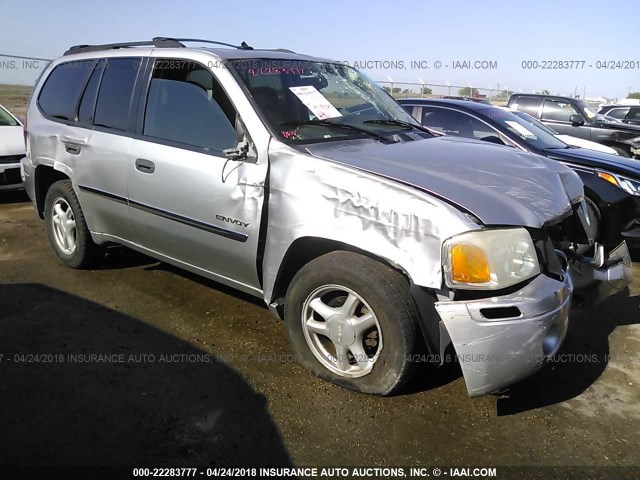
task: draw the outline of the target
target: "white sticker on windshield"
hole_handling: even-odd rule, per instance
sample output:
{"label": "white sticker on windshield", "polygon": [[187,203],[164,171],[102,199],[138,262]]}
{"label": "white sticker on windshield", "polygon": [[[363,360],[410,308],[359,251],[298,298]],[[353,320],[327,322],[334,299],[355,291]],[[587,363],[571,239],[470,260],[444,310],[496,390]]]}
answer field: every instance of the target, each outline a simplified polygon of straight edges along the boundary
{"label": "white sticker on windshield", "polygon": [[302,102],[318,119],[323,120],[342,116],[340,112],[313,86],[299,86],[295,87],[289,87],[290,91],[296,95]]}
{"label": "white sticker on windshield", "polygon": [[528,129],[517,122],[513,121],[505,121],[506,125],[507,124],[515,130],[521,135],[524,137],[528,138],[537,139],[536,135],[529,131]]}

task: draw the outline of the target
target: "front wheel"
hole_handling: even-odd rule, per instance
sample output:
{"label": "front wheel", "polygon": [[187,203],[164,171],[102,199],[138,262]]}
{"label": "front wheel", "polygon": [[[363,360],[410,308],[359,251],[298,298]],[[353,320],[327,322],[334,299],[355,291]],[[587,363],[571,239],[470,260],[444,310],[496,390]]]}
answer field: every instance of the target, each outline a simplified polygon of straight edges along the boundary
{"label": "front wheel", "polygon": [[285,320],[288,335],[294,351],[302,364],[319,377],[350,389],[378,395],[388,395],[398,390],[412,375],[415,364],[412,359],[418,349],[419,338],[416,320],[417,316],[406,278],[398,272],[363,255],[340,251],[324,255],[308,263],[296,274],[288,290],[285,306]]}

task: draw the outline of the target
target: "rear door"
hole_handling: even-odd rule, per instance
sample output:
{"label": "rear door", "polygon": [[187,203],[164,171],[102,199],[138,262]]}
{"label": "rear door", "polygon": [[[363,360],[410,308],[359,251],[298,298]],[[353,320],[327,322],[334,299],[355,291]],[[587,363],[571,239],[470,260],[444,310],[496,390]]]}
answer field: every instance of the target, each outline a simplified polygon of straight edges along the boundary
{"label": "rear door", "polygon": [[87,217],[91,232],[113,236],[115,240],[122,239],[130,241],[133,237],[127,204],[127,174],[129,163],[129,150],[131,146],[133,119],[131,111],[142,61],[140,57],[104,59],[95,65],[81,99],[78,110],[78,123],[80,127],[73,135],[66,139],[67,151],[76,151],[78,158],[74,172],[79,198]]}
{"label": "rear door", "polygon": [[128,168],[130,214],[138,244],[184,267],[252,293],[258,292],[260,288],[256,260],[267,165],[267,158],[259,158],[251,163],[234,161],[225,157],[223,150],[236,147],[238,140],[236,129],[240,119],[234,105],[210,69],[200,63],[184,59],[158,58],[149,65],[148,82],[139,113],[136,137],[133,141]]}

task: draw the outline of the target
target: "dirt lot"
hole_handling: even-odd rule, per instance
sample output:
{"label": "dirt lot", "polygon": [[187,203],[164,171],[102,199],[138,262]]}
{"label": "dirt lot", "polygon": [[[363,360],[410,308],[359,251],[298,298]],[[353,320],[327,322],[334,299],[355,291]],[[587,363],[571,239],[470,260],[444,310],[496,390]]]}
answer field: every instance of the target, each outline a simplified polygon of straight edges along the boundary
{"label": "dirt lot", "polygon": [[[549,364],[540,373],[516,386],[508,396],[468,399],[458,367],[453,363],[438,371],[424,365],[410,386],[394,398],[379,398],[355,393],[318,380],[292,361],[284,330],[259,301],[122,248],[111,251],[98,271],[75,271],[59,265],[49,249],[44,229],[24,195],[0,194],[0,465],[66,464],[95,465],[206,465],[470,465],[625,466],[640,465],[640,282],[595,309],[574,312],[563,360]],[[606,470],[612,478],[625,478],[620,472]],[[635,273],[640,279],[640,264],[635,263]]]}

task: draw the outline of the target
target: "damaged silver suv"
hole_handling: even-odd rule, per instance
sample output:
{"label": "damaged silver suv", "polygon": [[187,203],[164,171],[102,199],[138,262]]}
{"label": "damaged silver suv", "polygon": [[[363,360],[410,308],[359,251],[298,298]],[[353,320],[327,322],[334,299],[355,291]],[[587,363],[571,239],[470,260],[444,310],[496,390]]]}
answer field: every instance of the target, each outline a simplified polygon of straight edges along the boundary
{"label": "damaged silver suv", "polygon": [[284,318],[291,345],[301,363],[316,375],[348,388],[382,396],[394,392],[409,379],[423,351],[438,364],[446,347],[454,344],[471,397],[497,391],[533,373],[559,349],[565,335],[574,283],[595,300],[627,286],[631,279],[630,260],[625,244],[609,253],[589,240],[582,185],[576,174],[555,161],[482,142],[441,136],[421,126],[376,84],[348,65],[282,50],[263,50],[199,40],[158,38],[148,42],[73,47],[53,63],[34,88],[27,116],[27,158],[21,163],[26,188],[45,224],[53,251],[64,264],[76,268],[90,266],[110,243],[123,245],[264,299],[274,314]]}

